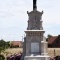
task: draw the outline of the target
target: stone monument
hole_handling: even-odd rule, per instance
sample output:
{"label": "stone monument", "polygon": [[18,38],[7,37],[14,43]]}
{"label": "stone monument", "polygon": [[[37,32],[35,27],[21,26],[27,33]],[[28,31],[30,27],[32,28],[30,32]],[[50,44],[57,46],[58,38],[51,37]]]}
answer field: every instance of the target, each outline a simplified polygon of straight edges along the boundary
{"label": "stone monument", "polygon": [[33,0],[33,11],[29,12],[27,10],[28,18],[29,18],[28,21],[28,26],[26,32],[25,30],[26,36],[24,39],[23,52],[23,59],[21,60],[49,60],[49,57],[47,51],[47,45],[46,38],[44,36],[45,31],[43,30],[42,21],[43,23],[42,18],[43,11],[41,12],[37,11],[36,0]]}

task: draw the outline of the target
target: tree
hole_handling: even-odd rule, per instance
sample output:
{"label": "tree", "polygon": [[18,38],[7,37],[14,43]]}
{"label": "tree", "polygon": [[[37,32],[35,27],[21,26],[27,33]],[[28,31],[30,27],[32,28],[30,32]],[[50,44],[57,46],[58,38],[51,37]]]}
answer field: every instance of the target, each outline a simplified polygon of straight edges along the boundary
{"label": "tree", "polygon": [[5,47],[6,49],[10,47],[10,41],[6,42],[5,43]]}
{"label": "tree", "polygon": [[10,45],[9,43],[11,42],[7,41],[9,42],[5,42],[2,38],[0,41],[0,60],[4,60],[5,58],[3,54],[2,56],[1,52],[5,52],[3,51],[11,46]]}
{"label": "tree", "polygon": [[48,38],[49,40],[51,36],[52,38],[52,35],[48,34],[46,41],[48,41]]}
{"label": "tree", "polygon": [[52,35],[48,34],[48,38],[52,37]]}
{"label": "tree", "polygon": [[9,41],[7,42],[5,42],[2,38],[0,41],[0,55],[1,53],[1,52],[10,47]]}
{"label": "tree", "polygon": [[0,40],[0,55],[2,51],[5,50],[5,42],[2,38],[2,40]]}

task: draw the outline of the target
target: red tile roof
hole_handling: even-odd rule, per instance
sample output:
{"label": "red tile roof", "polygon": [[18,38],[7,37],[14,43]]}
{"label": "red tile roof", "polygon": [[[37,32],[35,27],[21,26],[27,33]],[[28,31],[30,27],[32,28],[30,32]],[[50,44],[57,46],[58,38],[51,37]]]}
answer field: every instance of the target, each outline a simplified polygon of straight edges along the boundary
{"label": "red tile roof", "polygon": [[22,44],[22,41],[12,41],[12,45],[14,46],[18,46]]}
{"label": "red tile roof", "polygon": [[48,40],[48,44],[51,44],[55,41],[58,36],[51,36]]}

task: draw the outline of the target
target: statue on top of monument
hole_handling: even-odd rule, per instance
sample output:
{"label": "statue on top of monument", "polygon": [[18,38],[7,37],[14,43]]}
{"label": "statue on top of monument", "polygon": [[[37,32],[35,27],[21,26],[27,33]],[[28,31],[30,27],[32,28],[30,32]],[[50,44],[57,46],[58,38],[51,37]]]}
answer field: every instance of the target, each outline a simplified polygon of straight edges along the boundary
{"label": "statue on top of monument", "polygon": [[37,0],[33,0],[33,10],[37,8],[36,3]]}

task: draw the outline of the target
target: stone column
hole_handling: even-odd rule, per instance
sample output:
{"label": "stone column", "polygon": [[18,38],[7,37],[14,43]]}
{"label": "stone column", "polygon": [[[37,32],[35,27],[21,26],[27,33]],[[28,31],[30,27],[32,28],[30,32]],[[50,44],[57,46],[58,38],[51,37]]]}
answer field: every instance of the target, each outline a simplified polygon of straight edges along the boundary
{"label": "stone column", "polygon": [[48,54],[47,51],[47,42],[45,41],[41,41],[41,55],[47,55]]}

